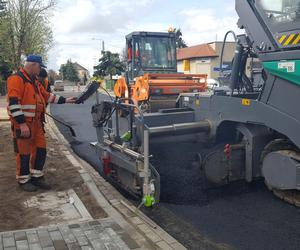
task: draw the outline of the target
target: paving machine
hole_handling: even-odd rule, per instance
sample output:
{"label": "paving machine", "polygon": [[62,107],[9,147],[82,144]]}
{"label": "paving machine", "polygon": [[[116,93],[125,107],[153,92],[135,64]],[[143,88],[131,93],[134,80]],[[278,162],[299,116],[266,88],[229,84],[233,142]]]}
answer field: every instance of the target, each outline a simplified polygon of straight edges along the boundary
{"label": "paving machine", "polygon": [[[163,109],[153,113],[145,113],[133,102],[126,98],[102,102],[95,105],[92,110],[94,121],[98,136],[98,142],[95,146],[102,160],[105,174],[131,193],[143,197],[144,205],[149,206],[160,200],[160,172],[155,164],[160,160],[152,161],[155,156],[150,154],[153,143],[163,144],[166,140],[172,141],[175,148],[185,141],[195,142],[192,151],[195,155],[194,162],[198,167],[206,187],[222,186],[238,180],[250,182],[259,178],[264,178],[266,185],[279,197],[292,204],[300,206],[300,197],[298,193],[300,188],[300,113],[298,106],[300,91],[300,0],[236,0],[236,10],[239,16],[238,27],[245,30],[245,34],[237,37],[236,49],[229,83],[230,91],[216,91],[212,93],[186,93],[179,95],[179,108]],[[262,64],[263,68],[261,75],[263,82],[262,86],[256,87],[246,73],[247,60],[256,56]],[[171,151],[172,156],[184,157],[183,151]],[[127,117],[120,117],[118,110],[127,110]],[[170,174],[175,171],[174,166],[168,166]],[[169,154],[168,149],[164,149],[160,156]]]}
{"label": "paving machine", "polygon": [[127,69],[126,76],[118,79],[114,87],[115,96],[119,98],[130,98],[139,106],[144,110],[153,112],[161,108],[175,108],[178,95],[185,92],[198,92],[205,91],[207,86],[207,74],[185,74],[177,72],[176,43],[175,33],[170,30],[170,32],[134,32],[126,36],[127,64]]}

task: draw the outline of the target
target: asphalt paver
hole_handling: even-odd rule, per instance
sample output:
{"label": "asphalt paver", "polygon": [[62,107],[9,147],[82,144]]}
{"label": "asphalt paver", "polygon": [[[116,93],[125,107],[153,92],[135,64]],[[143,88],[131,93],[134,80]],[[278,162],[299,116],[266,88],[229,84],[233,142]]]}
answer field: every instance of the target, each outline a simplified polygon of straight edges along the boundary
{"label": "asphalt paver", "polygon": [[[169,233],[190,249],[222,249],[226,248],[241,249],[299,249],[300,241],[300,209],[285,203],[272,195],[265,187],[262,181],[258,181],[251,184],[238,183],[204,192],[200,189],[201,181],[198,175],[199,171],[193,164],[193,152],[197,151],[198,146],[192,143],[174,144],[168,146],[160,144],[151,146],[150,150],[154,156],[153,163],[158,169],[161,175],[161,203],[151,210],[146,211],[147,215],[160,225]],[[72,138],[66,128],[58,124],[61,131],[71,143],[74,151],[89,162],[101,173],[101,162],[89,143],[96,141],[96,133],[92,125],[91,108],[96,98],[92,98],[82,105],[67,106],[62,108],[55,105],[51,105],[51,113],[73,126],[78,138]],[[100,94],[100,99],[109,98]]]}

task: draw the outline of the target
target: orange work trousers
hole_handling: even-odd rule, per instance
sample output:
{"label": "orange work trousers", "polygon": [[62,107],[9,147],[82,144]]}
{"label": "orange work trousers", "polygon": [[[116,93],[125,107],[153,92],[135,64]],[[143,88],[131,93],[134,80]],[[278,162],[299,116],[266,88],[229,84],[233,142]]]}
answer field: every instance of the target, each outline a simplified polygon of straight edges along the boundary
{"label": "orange work trousers", "polygon": [[12,121],[12,126],[14,143],[14,147],[16,154],[16,176],[17,180],[21,185],[29,181],[32,176],[38,178],[44,176],[43,169],[46,158],[46,145],[45,134],[41,117],[41,114],[36,114],[36,117],[30,122],[26,122],[26,123],[30,129],[30,138],[20,138],[20,127],[16,122]]}

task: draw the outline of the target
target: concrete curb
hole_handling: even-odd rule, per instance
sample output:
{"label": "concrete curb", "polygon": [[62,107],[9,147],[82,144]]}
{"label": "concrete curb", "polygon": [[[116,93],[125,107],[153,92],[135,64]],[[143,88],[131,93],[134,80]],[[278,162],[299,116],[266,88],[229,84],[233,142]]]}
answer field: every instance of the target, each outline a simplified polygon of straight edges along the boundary
{"label": "concrete curb", "polygon": [[126,230],[129,235],[144,249],[165,249],[163,250],[171,249],[182,250],[186,248],[149,218],[128,201],[109,183],[96,172],[94,168],[77,156],[70,147],[69,144],[60,132],[54,122],[47,117],[47,126],[51,136],[61,142],[59,148],[66,156],[72,164],[80,169],[79,172],[97,202],[109,216],[113,218],[122,228]]}

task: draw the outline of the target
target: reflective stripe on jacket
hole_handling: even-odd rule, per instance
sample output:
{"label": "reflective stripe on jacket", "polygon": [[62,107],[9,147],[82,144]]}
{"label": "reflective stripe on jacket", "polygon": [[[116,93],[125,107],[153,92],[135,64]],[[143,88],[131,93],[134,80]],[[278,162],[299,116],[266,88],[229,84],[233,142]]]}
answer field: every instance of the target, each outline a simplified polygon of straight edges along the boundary
{"label": "reflective stripe on jacket", "polygon": [[65,103],[65,98],[50,93],[45,90],[41,83],[34,79],[31,79],[27,73],[22,69],[18,73],[9,77],[7,81],[7,85],[8,93],[7,97],[8,105],[8,113],[16,122],[20,124],[25,122],[26,120],[30,120],[35,117],[37,110],[37,105],[39,104],[38,108],[41,109],[40,104],[36,101],[41,100],[42,102],[42,110],[38,110],[38,112],[45,112],[45,106],[47,101],[50,103]]}

